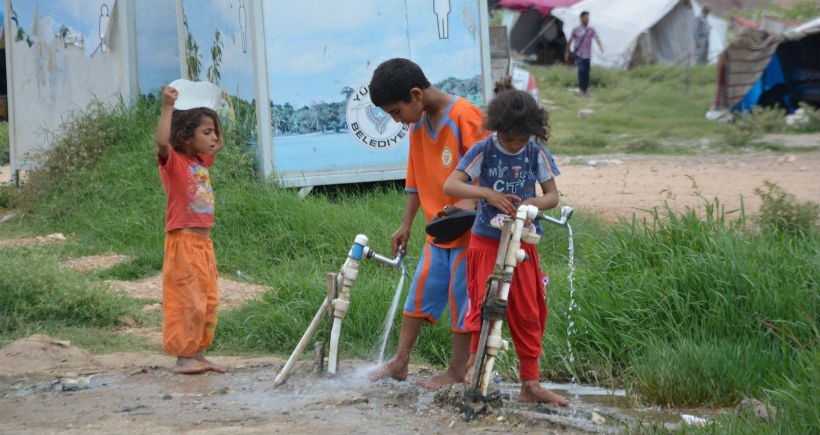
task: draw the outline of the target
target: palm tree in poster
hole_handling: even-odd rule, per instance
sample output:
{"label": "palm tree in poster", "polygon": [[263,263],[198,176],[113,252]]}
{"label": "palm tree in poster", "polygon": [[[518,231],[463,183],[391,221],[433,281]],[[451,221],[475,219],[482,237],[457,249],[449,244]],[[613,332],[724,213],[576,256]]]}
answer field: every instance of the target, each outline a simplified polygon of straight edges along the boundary
{"label": "palm tree in poster", "polygon": [[220,30],[215,30],[214,42],[211,51],[212,64],[208,69],[207,75],[210,82],[218,86],[221,78],[221,75],[219,69],[221,65],[222,57],[222,50],[223,44]]}
{"label": "palm tree in poster", "polygon": [[187,79],[194,81],[198,81],[201,68],[201,55],[199,52],[199,47],[188,27],[187,17],[183,12],[183,20],[186,33],[186,59]]}

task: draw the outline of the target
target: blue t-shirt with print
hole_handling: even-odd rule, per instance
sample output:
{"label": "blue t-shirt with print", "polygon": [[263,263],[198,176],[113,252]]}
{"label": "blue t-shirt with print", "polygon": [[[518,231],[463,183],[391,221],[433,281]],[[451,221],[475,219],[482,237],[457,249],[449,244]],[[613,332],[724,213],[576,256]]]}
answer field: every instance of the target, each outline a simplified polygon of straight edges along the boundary
{"label": "blue t-shirt with print", "polygon": [[[560,174],[553,158],[545,146],[532,139],[519,153],[512,154],[503,148],[498,141],[495,134],[473,145],[459,162],[456,169],[465,172],[471,180],[478,180],[478,185],[491,188],[499,192],[518,195],[522,200],[537,196],[536,186]],[[473,233],[487,238],[501,239],[501,230],[491,226],[491,219],[502,212],[483,199],[479,201],[476,218],[472,228]],[[544,232],[538,220],[534,224],[539,235]]]}

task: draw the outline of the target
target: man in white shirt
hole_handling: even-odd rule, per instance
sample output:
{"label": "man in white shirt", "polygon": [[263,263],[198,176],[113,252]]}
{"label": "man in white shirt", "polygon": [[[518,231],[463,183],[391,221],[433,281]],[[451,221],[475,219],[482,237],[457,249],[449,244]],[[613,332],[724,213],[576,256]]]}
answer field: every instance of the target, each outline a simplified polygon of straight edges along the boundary
{"label": "man in white shirt", "polygon": [[707,6],[703,6],[702,10],[702,14],[697,17],[694,31],[695,49],[695,59],[698,64],[707,64],[709,55],[709,35],[711,30],[711,26],[708,21],[708,16],[711,9]]}

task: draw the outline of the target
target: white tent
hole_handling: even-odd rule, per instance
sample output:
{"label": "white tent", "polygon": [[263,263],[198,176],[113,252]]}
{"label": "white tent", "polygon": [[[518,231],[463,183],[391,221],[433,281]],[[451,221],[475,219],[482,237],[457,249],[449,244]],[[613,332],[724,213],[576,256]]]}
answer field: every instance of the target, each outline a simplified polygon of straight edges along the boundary
{"label": "white tent", "polygon": [[[594,27],[604,48],[603,55],[599,50],[596,43],[593,43],[592,65],[615,69],[626,69],[633,65],[657,61],[664,64],[694,62],[694,48],[693,29],[696,15],[700,14],[701,7],[693,0],[583,0],[573,6],[553,9],[552,14],[564,22],[564,31],[568,39],[573,28],[580,24],[580,13],[587,10],[590,14],[590,26]],[[714,62],[725,45],[724,40],[726,29],[726,23],[709,15],[709,20],[712,25],[712,32],[710,36],[710,62]]]}

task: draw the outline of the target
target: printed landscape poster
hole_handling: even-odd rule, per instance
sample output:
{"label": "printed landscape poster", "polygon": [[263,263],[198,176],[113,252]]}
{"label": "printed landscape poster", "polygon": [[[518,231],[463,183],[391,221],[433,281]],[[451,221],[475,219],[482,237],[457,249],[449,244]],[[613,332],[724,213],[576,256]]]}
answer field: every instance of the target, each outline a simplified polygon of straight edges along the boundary
{"label": "printed landscape poster", "polygon": [[[445,91],[467,98],[479,106],[484,102],[484,66],[482,24],[487,7],[478,0],[351,0],[347,1],[325,0],[290,2],[227,0],[193,1],[183,0],[186,57],[200,79],[214,81],[209,69],[217,65],[221,87],[243,102],[259,101],[270,114],[269,131],[248,139],[259,156],[271,156],[272,176],[287,185],[303,187],[316,185],[404,178],[408,149],[407,126],[399,124],[370,103],[367,86],[374,69],[383,61],[393,57],[406,57],[420,64],[433,85]],[[254,95],[253,80],[266,80],[267,95]],[[212,54],[217,46],[223,58],[218,63]],[[264,77],[254,77],[254,71],[264,71]],[[261,47],[254,57],[254,43]],[[258,14],[260,25],[252,25]],[[192,59],[191,47],[198,52]]]}
{"label": "printed landscape poster", "polygon": [[28,113],[25,124],[14,123],[12,164],[17,170],[30,160],[24,157],[42,145],[35,139],[44,126],[56,126],[67,111],[85,106],[93,95],[133,102],[138,96],[158,95],[163,86],[179,78],[217,83],[229,103],[221,115],[233,134],[232,138],[255,154],[257,169],[266,180],[272,178],[294,187],[399,179],[404,178],[408,148],[408,126],[396,123],[369,101],[368,83],[376,66],[392,57],[405,57],[419,63],[434,86],[483,106],[490,80],[486,8],[484,0],[324,0],[302,1],[244,0],[4,0],[7,57],[18,81],[8,83],[23,94],[9,93],[10,122],[15,113]]}
{"label": "printed landscape poster", "polygon": [[247,0],[177,0],[179,4],[176,17],[179,51],[184,54],[178,61],[178,76],[192,81],[207,81],[217,85],[223,90],[223,98],[227,103],[220,112],[225,129],[232,139],[253,152],[257,152],[257,114],[256,101],[266,101],[266,98],[257,98],[255,80],[264,79],[255,74],[255,58],[252,47],[254,37],[261,41],[260,35],[253,35],[251,29],[251,6]]}

